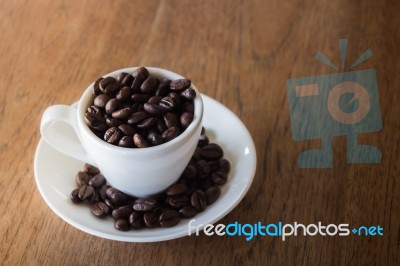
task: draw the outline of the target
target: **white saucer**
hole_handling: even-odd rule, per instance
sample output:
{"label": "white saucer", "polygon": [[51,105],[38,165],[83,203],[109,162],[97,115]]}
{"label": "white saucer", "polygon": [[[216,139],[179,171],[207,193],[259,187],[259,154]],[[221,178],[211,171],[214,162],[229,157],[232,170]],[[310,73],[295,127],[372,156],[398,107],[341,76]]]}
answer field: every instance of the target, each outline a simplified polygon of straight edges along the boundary
{"label": "white saucer", "polygon": [[[41,139],[36,150],[34,162],[34,170],[37,186],[43,198],[53,211],[64,220],[75,227],[90,234],[109,239],[128,242],[153,242],[174,239],[188,235],[188,224],[191,219],[183,220],[176,226],[171,228],[144,229],[124,232],[115,229],[111,218],[103,220],[98,219],[91,214],[90,208],[86,205],[75,205],[69,199],[71,191],[75,188],[75,174],[83,168],[83,162],[71,158],[55,150]],[[252,182],[256,168],[256,153],[253,141],[247,129],[237,116],[224,106],[206,95],[202,95],[204,103],[204,112],[203,125],[211,142],[219,143],[224,151],[224,157],[231,162],[231,170],[227,184],[223,186],[220,198],[203,212],[195,216],[196,221],[192,223],[192,236],[195,231],[195,226],[202,224],[211,224],[215,223],[226,215],[240,202],[247,192]],[[76,135],[71,129],[61,123],[57,124],[70,134]]]}

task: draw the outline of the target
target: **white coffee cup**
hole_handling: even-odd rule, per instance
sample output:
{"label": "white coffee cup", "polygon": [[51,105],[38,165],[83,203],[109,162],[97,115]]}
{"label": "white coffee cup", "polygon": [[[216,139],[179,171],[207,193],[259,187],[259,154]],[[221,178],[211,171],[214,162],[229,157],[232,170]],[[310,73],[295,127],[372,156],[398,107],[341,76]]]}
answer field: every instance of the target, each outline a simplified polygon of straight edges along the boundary
{"label": "white coffee cup", "polygon": [[[113,145],[106,142],[95,135],[85,123],[84,118],[87,108],[93,103],[93,82],[84,92],[76,108],[65,105],[54,105],[46,109],[42,117],[40,128],[43,139],[54,148],[63,153],[74,158],[98,167],[108,181],[110,185],[127,194],[138,197],[145,197],[162,191],[175,182],[184,170],[195,150],[202,129],[203,105],[200,93],[192,83],[191,88],[197,92],[194,101],[194,115],[192,123],[175,139],[157,146],[145,148],[126,148]],[[183,78],[182,76],[168,70],[152,67],[146,67],[152,77],[174,80]],[[74,130],[79,139],[79,142],[64,132],[60,132],[54,124],[58,122],[68,123]],[[110,76],[115,77],[121,72],[132,73],[136,67],[117,70],[102,77]]]}

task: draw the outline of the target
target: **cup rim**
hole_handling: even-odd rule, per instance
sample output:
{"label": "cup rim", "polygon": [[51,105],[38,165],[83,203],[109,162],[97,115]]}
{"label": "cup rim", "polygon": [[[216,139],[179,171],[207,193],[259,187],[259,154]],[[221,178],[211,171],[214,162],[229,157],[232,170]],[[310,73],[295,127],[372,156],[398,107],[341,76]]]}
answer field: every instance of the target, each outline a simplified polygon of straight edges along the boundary
{"label": "cup rim", "polygon": [[[106,142],[94,134],[86,124],[84,120],[84,115],[88,106],[90,101],[93,101],[94,97],[93,92],[94,80],[86,89],[79,100],[77,110],[77,119],[79,126],[79,128],[97,144],[110,151],[114,152],[138,154],[146,154],[164,150],[176,146],[186,139],[187,140],[195,133],[197,128],[201,126],[201,122],[203,117],[203,102],[199,91],[196,86],[192,83],[190,88],[194,89],[196,93],[196,97],[194,100],[194,115],[191,124],[177,137],[169,141],[159,145],[142,148],[129,148],[117,146]],[[164,68],[144,66],[149,72],[151,76],[161,78],[168,78],[172,80],[177,79],[185,78],[184,76]],[[101,77],[107,77],[111,76],[116,78],[118,74],[123,72],[130,73],[141,66],[137,67],[128,67],[115,70],[104,75]]]}

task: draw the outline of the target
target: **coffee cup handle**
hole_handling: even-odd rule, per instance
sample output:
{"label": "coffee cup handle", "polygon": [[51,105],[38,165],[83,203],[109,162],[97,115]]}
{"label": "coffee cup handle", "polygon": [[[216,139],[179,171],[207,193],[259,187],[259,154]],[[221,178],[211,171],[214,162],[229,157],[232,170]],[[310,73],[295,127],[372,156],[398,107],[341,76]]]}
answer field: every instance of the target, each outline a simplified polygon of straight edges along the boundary
{"label": "coffee cup handle", "polygon": [[[64,105],[55,105],[47,108],[43,114],[41,121],[40,127],[40,131],[42,136],[46,143],[60,152],[65,154],[78,160],[95,165],[92,159],[90,158],[80,142],[79,137],[79,132],[77,122],[76,112],[76,108],[70,106]],[[75,132],[76,136],[66,135],[68,134],[57,125],[58,121],[64,123],[72,127]]]}

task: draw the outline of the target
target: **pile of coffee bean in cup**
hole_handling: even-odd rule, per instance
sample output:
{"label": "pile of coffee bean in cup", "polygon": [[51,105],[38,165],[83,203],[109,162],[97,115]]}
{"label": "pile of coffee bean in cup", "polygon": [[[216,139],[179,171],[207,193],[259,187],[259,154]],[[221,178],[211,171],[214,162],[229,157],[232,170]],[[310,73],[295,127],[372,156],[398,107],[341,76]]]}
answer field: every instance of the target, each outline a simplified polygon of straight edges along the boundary
{"label": "pile of coffee bean in cup", "polygon": [[200,136],[197,147],[190,161],[178,181],[172,185],[163,192],[151,197],[145,198],[137,198],[129,196],[114,188],[108,185],[105,177],[100,173],[99,169],[91,165],[85,164],[82,171],[78,172],[75,178],[77,188],[72,191],[70,197],[72,202],[78,204],[85,202],[89,204],[92,214],[99,218],[103,218],[111,216],[114,220],[114,226],[117,230],[126,231],[144,228],[171,227],[177,225],[181,219],[187,219],[192,218],[212,204],[218,199],[221,193],[220,186],[224,185],[227,181],[231,166],[229,161],[223,157],[224,154],[222,148],[218,144],[209,142],[209,138],[205,135],[205,131],[202,127],[202,133]]}
{"label": "pile of coffee bean in cup", "polygon": [[121,73],[116,77],[101,77],[95,81],[93,88],[94,99],[92,103],[87,109],[84,120],[93,133],[108,143],[122,147],[133,148],[142,148],[159,145],[175,138],[183,132],[192,122],[194,113],[194,100],[197,92],[191,88],[191,81],[187,79],[168,80],[151,77],[149,71],[144,67],[139,67],[131,73]]}

